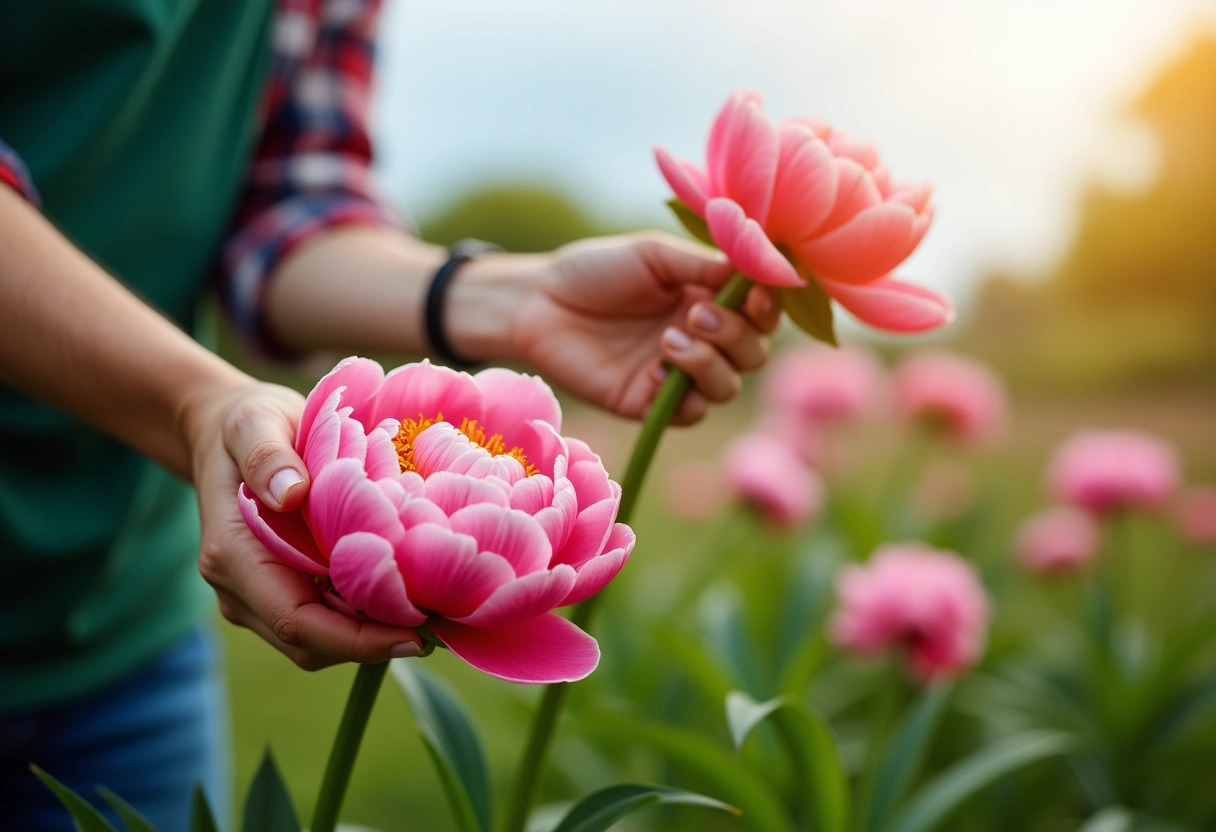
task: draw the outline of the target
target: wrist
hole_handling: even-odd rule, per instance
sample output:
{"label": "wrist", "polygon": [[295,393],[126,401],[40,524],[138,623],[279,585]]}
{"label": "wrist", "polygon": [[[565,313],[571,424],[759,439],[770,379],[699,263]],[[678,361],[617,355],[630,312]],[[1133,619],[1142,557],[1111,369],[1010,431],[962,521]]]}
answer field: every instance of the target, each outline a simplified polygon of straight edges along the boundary
{"label": "wrist", "polygon": [[520,312],[528,298],[537,291],[552,263],[550,254],[512,254],[495,252],[479,254],[462,265],[460,272],[450,284],[443,322],[449,343],[456,354],[472,362],[519,363],[523,358],[517,333],[520,327]]}

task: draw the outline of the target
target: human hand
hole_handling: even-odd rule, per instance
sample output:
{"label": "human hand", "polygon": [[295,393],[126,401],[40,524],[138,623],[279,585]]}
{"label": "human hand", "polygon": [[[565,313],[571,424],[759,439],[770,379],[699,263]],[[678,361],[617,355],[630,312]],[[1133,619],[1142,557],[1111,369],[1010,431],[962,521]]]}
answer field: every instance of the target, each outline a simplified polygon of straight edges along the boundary
{"label": "human hand", "polygon": [[236,505],[238,486],[243,479],[263,503],[287,512],[302,505],[309,485],[306,466],[292,448],[304,398],[288,388],[251,381],[220,396],[198,394],[181,419],[190,447],[203,531],[199,569],[216,591],[221,612],[229,622],[251,629],[305,670],[315,670],[345,661],[372,663],[419,654],[422,644],[415,631],[371,621],[359,622],[325,605],[319,588],[306,574],[281,563],[251,535]]}
{"label": "human hand", "polygon": [[619,415],[641,419],[666,375],[664,360],[690,374],[694,387],[684,399],[673,421],[690,425],[705,416],[709,403],[730,400],[741,390],[740,373],[762,367],[768,356],[767,336],[778,326],[781,308],[767,287],[753,286],[740,312],[714,306],[713,297],[735,270],[714,252],[670,235],[648,232],[631,235],[583,240],[561,248],[541,262],[535,283],[513,316],[510,335],[515,353],[551,382]]}

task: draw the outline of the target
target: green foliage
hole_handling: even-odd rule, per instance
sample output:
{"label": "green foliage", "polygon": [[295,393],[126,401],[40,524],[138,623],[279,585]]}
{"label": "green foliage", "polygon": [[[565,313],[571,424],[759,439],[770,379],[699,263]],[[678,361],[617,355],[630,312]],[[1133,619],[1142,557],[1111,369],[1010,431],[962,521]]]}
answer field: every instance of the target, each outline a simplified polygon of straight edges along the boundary
{"label": "green foliage", "polygon": [[490,832],[492,812],[488,768],[477,732],[463,707],[448,688],[413,662],[398,660],[391,664],[392,675],[413,711],[419,733],[436,768],[458,826],[462,832]]}
{"label": "green foliage", "polygon": [[783,309],[793,323],[809,336],[832,346],[838,346],[834,325],[833,310],[830,298],[821,285],[812,277],[804,274],[808,284],[801,288],[779,288],[779,295]]}
{"label": "green foliage", "polygon": [[211,809],[201,784],[196,784],[192,800],[190,814],[190,832],[219,832]]}
{"label": "green foliage", "polygon": [[271,752],[267,749],[249,790],[243,812],[242,832],[299,832],[300,828],[289,794],[276,765]]}
{"label": "green foliage", "polygon": [[576,804],[552,832],[602,832],[627,815],[649,806],[660,804],[698,806],[738,814],[736,808],[717,800],[695,793],[667,787],[632,784],[622,784],[605,788],[585,797]]}
{"label": "green foliage", "polygon": [[522,252],[548,251],[569,242],[618,230],[590,217],[565,191],[552,187],[506,183],[479,188],[469,192],[439,213],[422,219],[419,224],[422,238],[439,244],[449,245],[462,238],[471,237],[492,242],[509,251]]}
{"label": "green foliage", "polygon": [[695,238],[701,242],[712,247],[718,248],[704,218],[695,212],[679,199],[673,198],[666,203],[683,227]]}
{"label": "green foliage", "polygon": [[90,804],[58,780],[35,765],[31,765],[31,769],[35,776],[52,791],[69,812],[81,832],[117,832],[113,826]]}
{"label": "green foliage", "polygon": [[100,785],[97,790],[101,796],[117,813],[127,828],[127,832],[156,832],[155,828],[135,808],[109,789]]}

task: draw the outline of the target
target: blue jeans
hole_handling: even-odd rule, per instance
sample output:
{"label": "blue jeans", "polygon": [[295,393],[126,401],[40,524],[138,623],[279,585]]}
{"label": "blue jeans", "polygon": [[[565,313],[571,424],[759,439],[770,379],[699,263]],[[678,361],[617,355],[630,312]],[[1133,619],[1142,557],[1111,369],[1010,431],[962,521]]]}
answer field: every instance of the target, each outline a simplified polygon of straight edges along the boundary
{"label": "blue jeans", "polygon": [[0,714],[0,830],[19,832],[71,832],[75,828],[69,815],[50,791],[28,771],[32,761],[98,807],[118,830],[125,828],[95,790],[97,784],[104,785],[139,810],[161,832],[186,832],[194,784],[202,782],[217,821],[225,827],[231,815],[229,730],[226,689],[219,670],[219,646],[212,632],[196,631],[120,681],[79,700],[47,709]]}

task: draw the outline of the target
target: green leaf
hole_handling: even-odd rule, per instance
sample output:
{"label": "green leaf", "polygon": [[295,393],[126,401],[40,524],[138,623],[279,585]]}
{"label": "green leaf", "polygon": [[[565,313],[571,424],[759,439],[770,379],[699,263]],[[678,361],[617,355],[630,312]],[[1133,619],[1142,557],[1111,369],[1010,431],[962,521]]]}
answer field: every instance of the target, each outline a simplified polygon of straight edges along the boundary
{"label": "green leaf", "polygon": [[865,803],[867,812],[863,829],[872,832],[883,829],[886,819],[908,788],[918,771],[952,688],[948,683],[929,687],[911,706],[898,727],[874,779],[872,788]]}
{"label": "green leaf", "polygon": [[1000,778],[1031,763],[1072,750],[1076,745],[1071,735],[1050,731],[1033,731],[999,740],[951,767],[925,785],[903,809],[886,832],[927,832],[937,827],[968,798]]}
{"label": "green leaf", "polygon": [[741,827],[757,832],[788,832],[793,826],[780,797],[769,783],[752,770],[740,759],[699,734],[683,728],[612,712],[598,711],[584,716],[579,724],[585,734],[592,735],[603,744],[613,744],[631,749],[644,746],[656,751],[672,764],[697,775],[723,799],[739,809]]}
{"label": "green leaf", "polygon": [[52,791],[69,812],[82,832],[117,832],[113,826],[89,803],[62,783],[35,765],[30,765],[31,771],[38,779]]}
{"label": "green leaf", "polygon": [[672,804],[700,806],[739,814],[739,810],[732,806],[701,794],[668,787],[636,784],[621,784],[608,787],[587,796],[572,807],[553,832],[600,832],[609,828],[618,820],[640,809],[657,804]]}
{"label": "green leaf", "polygon": [[242,832],[297,832],[301,829],[291,799],[269,749],[268,748],[251,784],[244,808]]}
{"label": "green leaf", "polygon": [[833,346],[838,346],[834,325],[833,312],[830,297],[814,277],[804,273],[802,276],[807,279],[807,286],[799,288],[781,288],[777,291],[783,308],[789,317],[799,328],[812,337]]}
{"label": "green leaf", "polygon": [[190,832],[217,832],[217,825],[201,784],[197,783],[195,787],[190,812]]}
{"label": "green leaf", "polygon": [[157,832],[151,824],[141,813],[107,787],[98,785],[97,790],[101,796],[116,812],[126,826],[128,832]]}
{"label": "green leaf", "polygon": [[741,748],[751,731],[762,722],[771,718],[792,759],[798,793],[801,798],[802,821],[817,832],[844,832],[847,824],[849,794],[847,779],[840,760],[836,741],[826,721],[803,700],[790,696],[783,696],[761,703],[736,690],[727,696],[726,707],[728,726],[736,748]]}
{"label": "green leaf", "polygon": [[677,198],[673,198],[666,203],[686,230],[698,240],[712,247],[717,248],[708,227],[706,220]]}
{"label": "green leaf", "polygon": [[491,795],[487,763],[478,735],[463,707],[447,687],[413,663],[403,660],[391,662],[392,675],[409,703],[425,746],[436,768],[461,832],[491,832]]}
{"label": "green leaf", "polygon": [[1121,807],[1107,807],[1089,818],[1077,832],[1132,832],[1134,828],[1134,817],[1131,812]]}

